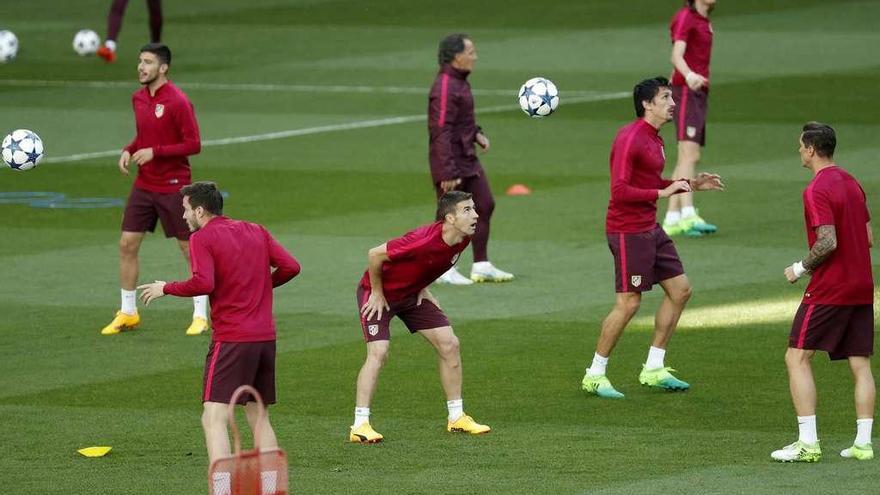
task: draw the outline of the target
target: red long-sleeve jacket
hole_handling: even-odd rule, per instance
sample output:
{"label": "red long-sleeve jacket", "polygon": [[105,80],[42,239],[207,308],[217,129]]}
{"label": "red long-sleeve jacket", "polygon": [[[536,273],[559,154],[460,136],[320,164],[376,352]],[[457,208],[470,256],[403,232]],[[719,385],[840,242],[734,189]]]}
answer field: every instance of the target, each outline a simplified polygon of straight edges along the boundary
{"label": "red long-sleeve jacket", "polygon": [[153,159],[139,167],[135,186],[152,192],[167,193],[177,192],[183,186],[191,183],[191,174],[188,156],[199,153],[201,148],[200,133],[192,105],[185,94],[169,81],[158,88],[155,95],[151,96],[147,87],[137,91],[132,96],[132,104],[136,121],[136,136],[124,149],[134,154],[138,149],[153,148]]}
{"label": "red long-sleeve jacket", "polygon": [[429,145],[429,158],[432,180],[436,184],[442,181],[474,176],[480,174],[482,169],[474,148],[475,138],[479,128],[475,121],[473,96],[467,78],[470,72],[460,71],[445,63],[440,69],[430,91],[428,111]]}

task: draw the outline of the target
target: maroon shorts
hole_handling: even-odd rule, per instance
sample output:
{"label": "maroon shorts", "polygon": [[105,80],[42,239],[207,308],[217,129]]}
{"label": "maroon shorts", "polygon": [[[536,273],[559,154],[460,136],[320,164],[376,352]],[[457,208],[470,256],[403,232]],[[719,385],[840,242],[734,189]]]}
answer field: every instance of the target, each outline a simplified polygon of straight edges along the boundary
{"label": "maroon shorts", "polygon": [[871,356],[873,352],[874,328],[874,317],[872,305],[858,305],[854,306],[807,304],[801,303],[794,318],[789,339],[789,347],[799,349],[827,351],[831,360],[844,359],[853,356]]}
{"label": "maroon shorts", "polygon": [[638,292],[651,291],[653,284],[684,274],[684,270],[673,242],[658,224],[652,231],[637,233],[607,233],[608,244],[614,259],[615,279],[615,292]]}
{"label": "maroon shorts", "polygon": [[694,91],[686,86],[672,86],[672,94],[676,105],[673,111],[673,117],[676,129],[677,141],[691,141],[705,146],[705,135],[706,119],[708,108],[708,93],[704,91]]}
{"label": "maroon shorts", "polygon": [[[365,342],[384,340],[390,340],[390,321],[395,316],[399,317],[404,323],[411,334],[421,330],[450,326],[450,322],[440,308],[428,300],[422,300],[421,304],[417,305],[417,296],[415,295],[401,301],[389,303],[390,311],[383,311],[382,318],[378,318],[375,314],[368,320],[361,314],[360,319]],[[368,298],[370,293],[359,285],[357,291],[358,312]]]}
{"label": "maroon shorts", "polygon": [[[229,403],[235,390],[242,385],[252,385],[260,394],[266,405],[276,403],[275,373],[276,341],[254,342],[220,342],[212,341],[207,354],[204,375],[202,401],[207,402]],[[236,403],[243,405],[254,400],[249,394],[243,394]]]}
{"label": "maroon shorts", "polygon": [[166,238],[174,237],[181,240],[189,240],[190,231],[183,217],[182,195],[178,192],[170,193],[158,193],[149,191],[136,187],[132,187],[125,209],[121,230],[129,232],[154,232],[158,221],[160,219]]}

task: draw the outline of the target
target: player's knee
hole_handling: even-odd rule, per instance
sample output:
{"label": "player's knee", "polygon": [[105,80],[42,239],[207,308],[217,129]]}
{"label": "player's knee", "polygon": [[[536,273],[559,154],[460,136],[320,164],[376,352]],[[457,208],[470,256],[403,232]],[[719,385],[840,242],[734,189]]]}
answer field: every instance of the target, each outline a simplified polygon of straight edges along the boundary
{"label": "player's knee", "polygon": [[640,307],[641,299],[638,294],[634,294],[633,297],[628,297],[620,298],[617,303],[618,308],[625,313],[631,316],[638,312]]}
{"label": "player's knee", "polygon": [[692,295],[692,288],[688,285],[676,290],[672,297],[674,303],[681,305],[683,305],[688,302]]}
{"label": "player's knee", "polygon": [[377,346],[369,348],[368,357],[367,356],[368,361],[379,367],[383,367],[387,360],[389,351],[388,350],[388,346]]}
{"label": "player's knee", "polygon": [[441,344],[440,349],[443,358],[448,361],[454,361],[457,367],[460,355],[460,346],[459,339],[454,335]]}
{"label": "player's knee", "polygon": [[120,255],[130,257],[137,256],[139,244],[136,240],[128,238],[123,236],[120,240],[119,247]]}
{"label": "player's knee", "polygon": [[809,366],[810,360],[812,353],[803,349],[789,348],[786,353],[784,359],[785,363],[788,368],[796,368],[804,366]]}
{"label": "player's knee", "polygon": [[225,425],[226,419],[226,415],[223,410],[224,409],[219,408],[205,407],[201,419],[204,430],[209,430],[217,427],[220,425]]}

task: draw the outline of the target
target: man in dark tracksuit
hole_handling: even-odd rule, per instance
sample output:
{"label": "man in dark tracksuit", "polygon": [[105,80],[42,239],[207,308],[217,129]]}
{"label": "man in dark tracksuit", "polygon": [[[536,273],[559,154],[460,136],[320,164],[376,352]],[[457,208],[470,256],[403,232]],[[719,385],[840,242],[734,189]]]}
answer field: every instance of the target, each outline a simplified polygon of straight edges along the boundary
{"label": "man in dark tracksuit", "polygon": [[437,196],[454,189],[471,193],[479,216],[476,232],[472,238],[473,252],[473,262],[470,279],[459,273],[454,266],[437,280],[441,284],[469,285],[475,282],[501,282],[513,280],[514,276],[495,267],[489,262],[487,250],[491,218],[495,204],[486,174],[476,155],[475,144],[481,147],[484,152],[489,150],[489,140],[475,123],[473,98],[467,78],[477,58],[473,41],[464,34],[452,34],[441,40],[438,52],[439,71],[430,91],[428,111],[429,143],[429,156],[432,179]]}

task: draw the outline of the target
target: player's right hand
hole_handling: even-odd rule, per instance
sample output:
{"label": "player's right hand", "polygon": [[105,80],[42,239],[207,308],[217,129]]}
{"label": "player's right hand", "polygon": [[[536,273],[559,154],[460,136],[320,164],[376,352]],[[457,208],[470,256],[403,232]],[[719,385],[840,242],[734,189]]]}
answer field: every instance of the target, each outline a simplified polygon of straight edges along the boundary
{"label": "player's right hand", "polygon": [[369,321],[376,315],[377,319],[381,319],[384,311],[391,310],[383,294],[372,291],[369,297],[362,307],[361,312],[365,319]]}
{"label": "player's right hand", "polygon": [[121,155],[118,164],[118,166],[122,174],[129,175],[128,167],[131,156],[130,151],[124,150]]}
{"label": "player's right hand", "polygon": [[440,187],[442,192],[445,193],[455,189],[459,185],[460,185],[462,181],[461,177],[449,180],[443,181],[440,182]]}
{"label": "player's right hand", "polygon": [[691,187],[686,179],[681,179],[675,181],[671,184],[665,188],[659,191],[659,197],[664,198],[670,197],[672,195],[681,192],[691,192]]}
{"label": "player's right hand", "polygon": [[689,72],[685,77],[687,85],[691,90],[695,91],[699,90],[705,86],[708,86],[708,79],[705,77],[695,72]]}

